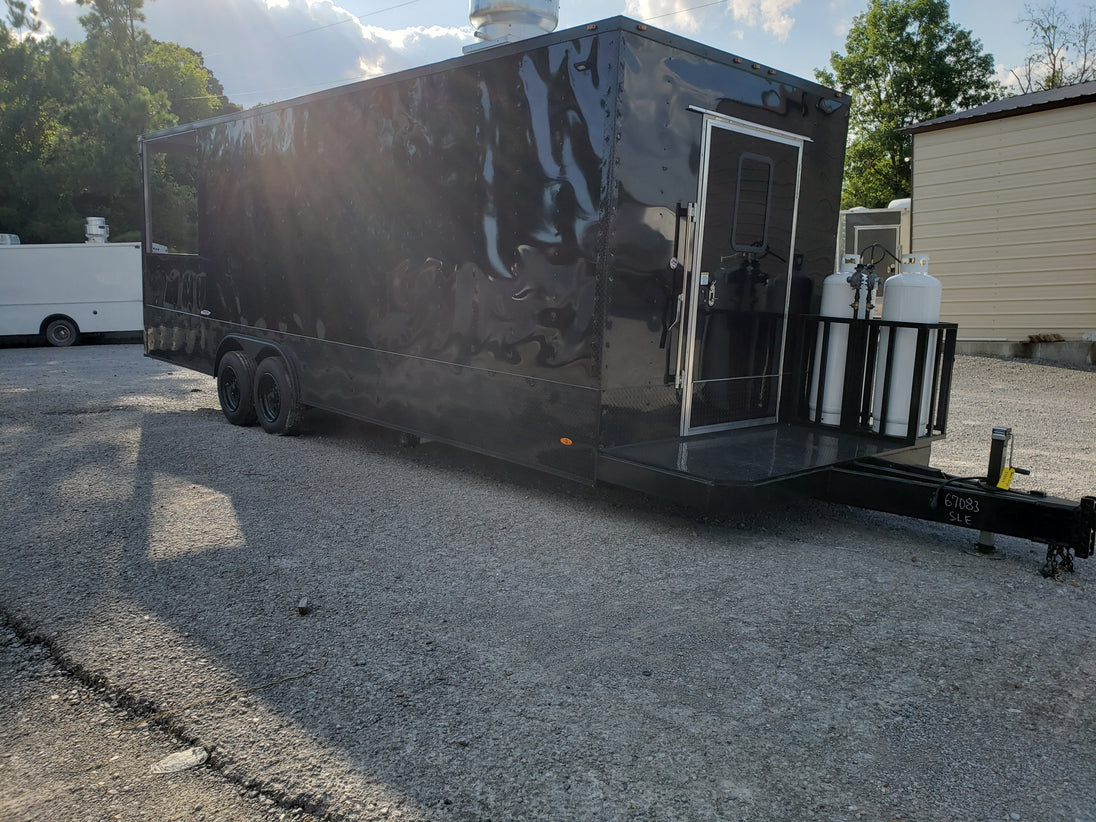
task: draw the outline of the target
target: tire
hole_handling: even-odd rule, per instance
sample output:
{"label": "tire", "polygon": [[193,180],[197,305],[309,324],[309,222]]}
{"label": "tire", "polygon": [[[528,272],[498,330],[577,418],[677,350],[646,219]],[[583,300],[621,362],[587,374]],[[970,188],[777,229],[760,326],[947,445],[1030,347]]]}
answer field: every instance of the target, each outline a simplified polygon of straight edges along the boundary
{"label": "tire", "polygon": [[280,357],[268,357],[260,362],[255,370],[254,389],[254,406],[260,426],[268,433],[282,435],[292,435],[297,433],[304,409],[299,400],[299,396],[285,363]]}
{"label": "tire", "polygon": [[250,358],[241,351],[231,351],[226,353],[218,365],[217,374],[217,384],[218,396],[222,412],[227,420],[234,425],[243,426],[255,425],[257,418],[254,399],[254,388],[255,368]]}
{"label": "tire", "polygon": [[77,326],[72,320],[63,317],[51,320],[47,325],[45,331],[45,338],[50,345],[57,347],[67,347],[75,344],[79,339],[79,332]]}

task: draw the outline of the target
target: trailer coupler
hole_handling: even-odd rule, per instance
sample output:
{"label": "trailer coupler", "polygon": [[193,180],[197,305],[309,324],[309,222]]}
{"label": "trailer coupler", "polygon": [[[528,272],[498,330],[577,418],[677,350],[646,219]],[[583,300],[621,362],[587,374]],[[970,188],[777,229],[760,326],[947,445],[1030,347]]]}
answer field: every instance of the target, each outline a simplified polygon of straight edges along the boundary
{"label": "trailer coupler", "polygon": [[1017,491],[990,484],[985,477],[953,477],[937,469],[870,458],[834,466],[805,478],[808,493],[818,499],[958,526],[992,534],[1000,534],[1025,538],[1048,546],[1046,564],[1042,570],[1044,576],[1059,578],[1063,571],[1073,572],[1073,558],[1091,557],[1096,551],[1096,497],[1084,497],[1078,502],[1048,496],[1038,491]]}

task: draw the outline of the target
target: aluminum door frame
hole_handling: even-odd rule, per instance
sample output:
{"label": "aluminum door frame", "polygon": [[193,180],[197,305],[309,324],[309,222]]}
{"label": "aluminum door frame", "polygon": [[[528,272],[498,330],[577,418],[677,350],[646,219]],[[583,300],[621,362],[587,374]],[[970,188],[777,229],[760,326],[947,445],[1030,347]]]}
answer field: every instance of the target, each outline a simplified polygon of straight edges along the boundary
{"label": "aluminum door frame", "polygon": [[701,257],[703,247],[712,131],[717,128],[789,146],[797,150],[796,175],[784,304],[784,319],[781,335],[775,406],[778,412],[782,390],[783,362],[786,350],[789,305],[794,259],[803,158],[803,145],[813,140],[805,136],[767,127],[691,105],[689,110],[703,115],[703,149],[698,178],[697,214],[689,267],[689,289],[682,332],[686,345],[684,375],[682,383],[682,409],[680,421],[680,436],[685,436],[767,424],[777,421],[777,416],[694,427],[690,425],[693,404],[697,325],[699,318],[699,300]]}

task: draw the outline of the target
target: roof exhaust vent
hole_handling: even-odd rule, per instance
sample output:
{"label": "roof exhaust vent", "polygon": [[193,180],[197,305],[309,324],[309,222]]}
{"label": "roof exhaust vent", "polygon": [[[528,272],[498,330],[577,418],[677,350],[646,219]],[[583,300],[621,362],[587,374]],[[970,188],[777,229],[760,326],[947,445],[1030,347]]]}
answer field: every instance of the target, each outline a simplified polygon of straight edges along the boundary
{"label": "roof exhaust vent", "polygon": [[552,32],[558,24],[558,0],[469,0],[469,19],[476,30],[474,35],[480,42],[467,46],[462,50],[466,53],[505,43],[513,42]]}
{"label": "roof exhaust vent", "polygon": [[86,243],[91,244],[95,244],[106,243],[109,238],[109,227],[104,217],[87,217],[85,225],[85,231]]}

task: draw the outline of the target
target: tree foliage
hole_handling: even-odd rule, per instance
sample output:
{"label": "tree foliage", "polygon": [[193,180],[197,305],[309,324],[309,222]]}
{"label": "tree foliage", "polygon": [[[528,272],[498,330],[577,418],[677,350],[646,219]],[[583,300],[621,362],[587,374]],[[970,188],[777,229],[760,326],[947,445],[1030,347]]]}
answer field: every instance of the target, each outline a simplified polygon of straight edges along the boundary
{"label": "tree foliage", "polygon": [[29,10],[26,0],[7,0],[7,21],[14,30],[19,33],[31,33],[39,31],[41,27],[41,22],[37,17],[37,10],[32,6]]}
{"label": "tree foliage", "polygon": [[867,10],[855,18],[846,40],[846,54],[831,52],[830,69],[814,72],[817,80],[853,96],[842,206],[885,207],[892,199],[909,196],[911,139],[900,131],[910,125],[1000,98],[1002,89],[994,77],[993,57],[983,52],[980,40],[951,21],[947,0],[870,0]]}
{"label": "tree foliage", "polygon": [[[239,109],[224,98],[222,87],[204,63],[200,53],[175,44],[155,42],[143,28],[143,0],[78,0],[89,11],[81,17],[86,40],[74,44],[41,34],[36,12],[23,0],[4,0],[7,14],[0,22],[0,231],[20,234],[25,242],[81,241],[86,216],[106,216],[114,240],[137,239],[141,222],[140,176],[136,151],[138,134]],[[176,192],[181,204],[193,199],[188,170],[160,163],[151,170],[163,187]]]}
{"label": "tree foliage", "polygon": [[1022,93],[1058,88],[1096,79],[1096,13],[1091,5],[1079,13],[1076,18],[1053,2],[1041,7],[1025,6],[1025,14],[1018,22],[1026,25],[1030,34],[1030,45],[1034,52],[1026,58],[1023,66],[1012,71],[1012,75]]}
{"label": "tree foliage", "polygon": [[63,164],[64,148],[70,136],[65,117],[67,103],[76,92],[75,65],[68,51],[51,38],[39,39],[32,36],[39,28],[38,21],[23,3],[9,3],[7,19],[0,23],[0,222],[1,230],[36,236],[48,235],[52,226],[64,228],[72,203],[66,203]]}
{"label": "tree foliage", "polygon": [[143,0],[77,0],[79,5],[91,9],[88,13],[80,17],[86,36],[84,60],[85,68],[89,73],[98,72],[104,77],[116,80],[124,78],[136,84],[140,82],[141,64],[151,45],[151,36],[139,25],[145,21],[143,10]]}

